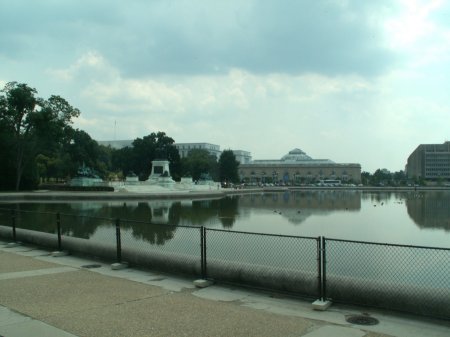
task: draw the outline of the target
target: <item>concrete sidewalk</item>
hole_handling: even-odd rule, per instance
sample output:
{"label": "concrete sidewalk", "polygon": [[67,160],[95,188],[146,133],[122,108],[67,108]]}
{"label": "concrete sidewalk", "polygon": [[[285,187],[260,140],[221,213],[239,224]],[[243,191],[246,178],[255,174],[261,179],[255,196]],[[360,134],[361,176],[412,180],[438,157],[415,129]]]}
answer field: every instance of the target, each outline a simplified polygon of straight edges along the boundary
{"label": "concrete sidewalk", "polygon": [[[442,337],[450,335],[450,322],[424,319],[372,310],[367,308],[361,309],[334,305],[325,312],[312,311],[310,303],[286,297],[216,285],[202,289],[195,288],[191,280],[131,268],[113,271],[108,264],[74,256],[52,257],[49,252],[29,246],[6,248],[6,242],[0,241],[0,336],[9,337],[77,336],[96,337],[127,336],[236,336],[373,337],[393,336],[404,337]],[[378,319],[381,323],[372,326],[352,325],[346,322],[345,318],[350,315],[360,315],[364,313]],[[100,266],[96,268],[82,267],[93,265]]]}

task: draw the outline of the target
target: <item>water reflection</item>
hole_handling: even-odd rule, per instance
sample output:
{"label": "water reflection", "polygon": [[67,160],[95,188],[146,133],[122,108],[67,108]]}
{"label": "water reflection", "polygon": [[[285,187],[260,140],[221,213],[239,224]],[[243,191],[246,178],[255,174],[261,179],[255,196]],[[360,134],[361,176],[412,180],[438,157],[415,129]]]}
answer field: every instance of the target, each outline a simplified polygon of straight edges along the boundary
{"label": "water reflection", "polygon": [[246,208],[259,209],[270,209],[274,212],[284,217],[292,224],[299,224],[305,221],[309,217],[314,214],[319,214],[323,215],[341,211],[359,211],[361,207],[361,193],[357,191],[338,191],[299,191],[291,192],[287,191],[283,193],[265,193],[257,195],[254,194],[241,196],[239,203],[240,209]]}
{"label": "water reflection", "polygon": [[232,228],[236,220],[236,218],[239,214],[238,210],[239,202],[239,197],[229,197],[220,200],[218,207],[218,217],[223,227],[230,229]]}
{"label": "water reflection", "polygon": [[421,228],[434,228],[443,229],[446,231],[450,231],[450,193],[442,191],[431,191],[433,192],[409,193],[406,199],[406,205],[408,214],[413,221]]}
{"label": "water reflection", "polygon": [[25,203],[2,205],[24,211],[39,212],[39,216],[34,213],[21,213],[17,220],[18,227],[53,233],[56,233],[56,211],[61,213],[62,233],[66,235],[94,240],[114,240],[115,219],[121,218],[121,228],[132,239],[158,245],[163,245],[180,235],[180,226],[202,226],[247,231],[317,237],[321,235],[343,239],[435,245],[444,239],[439,231],[425,237],[423,229],[412,233],[411,227],[417,228],[414,223],[421,229],[431,228],[450,231],[450,192],[415,192],[405,193],[346,191],[336,191],[301,191],[277,193],[265,193],[231,196],[219,199],[197,200],[172,200],[51,203]]}
{"label": "water reflection", "polygon": [[[115,219],[121,219],[120,227],[126,231],[129,230],[134,238],[154,244],[162,245],[173,238],[178,225],[191,226],[208,226],[212,227],[220,225],[224,228],[232,228],[238,215],[239,197],[228,197],[213,200],[177,201],[164,200],[133,202],[76,202],[68,204],[50,203],[20,203],[13,206],[18,212],[17,227],[52,233],[56,233],[56,212],[61,213],[61,224],[62,234],[87,239],[92,237],[102,227],[115,227]],[[37,211],[40,216],[35,216]]]}

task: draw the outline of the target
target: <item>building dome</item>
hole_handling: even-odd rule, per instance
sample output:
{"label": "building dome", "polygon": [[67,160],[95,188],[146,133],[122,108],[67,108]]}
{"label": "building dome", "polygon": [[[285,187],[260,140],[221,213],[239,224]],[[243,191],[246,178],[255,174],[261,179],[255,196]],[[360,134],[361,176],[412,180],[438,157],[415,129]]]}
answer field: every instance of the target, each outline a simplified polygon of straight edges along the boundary
{"label": "building dome", "polygon": [[309,161],[313,159],[310,157],[304,152],[300,149],[296,148],[292,150],[287,154],[281,158],[281,161]]}

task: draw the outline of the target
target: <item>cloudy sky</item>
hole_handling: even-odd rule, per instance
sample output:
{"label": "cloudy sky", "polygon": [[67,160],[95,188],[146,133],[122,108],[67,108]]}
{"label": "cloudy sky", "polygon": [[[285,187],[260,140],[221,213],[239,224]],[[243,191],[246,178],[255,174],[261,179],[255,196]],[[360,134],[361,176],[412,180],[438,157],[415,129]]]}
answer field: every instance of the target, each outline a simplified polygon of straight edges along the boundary
{"label": "cloudy sky", "polygon": [[361,163],[363,171],[385,168],[394,171],[403,169],[409,155],[420,143],[442,143],[450,138],[450,5],[445,0],[320,0],[316,1],[302,0],[128,0],[0,0],[0,87],[11,80],[25,83],[37,89],[40,96],[46,98],[53,94],[62,96],[82,111],[74,126],[84,130],[97,140],[132,139],[162,130],[178,142],[207,142],[220,145],[222,149],[240,149],[250,151],[254,159],[278,159],[293,148],[300,148],[315,159],[327,158],[339,162]]}

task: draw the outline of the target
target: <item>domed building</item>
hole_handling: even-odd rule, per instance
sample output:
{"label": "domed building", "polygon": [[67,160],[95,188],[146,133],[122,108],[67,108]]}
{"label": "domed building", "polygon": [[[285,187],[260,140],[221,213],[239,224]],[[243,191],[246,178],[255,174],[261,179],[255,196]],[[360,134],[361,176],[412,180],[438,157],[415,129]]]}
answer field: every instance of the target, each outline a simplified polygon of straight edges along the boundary
{"label": "domed building", "polygon": [[239,167],[239,173],[241,180],[247,183],[273,183],[291,185],[298,185],[306,183],[314,183],[328,181],[347,183],[361,183],[361,165],[354,163],[336,163],[328,159],[313,159],[300,149],[296,148],[285,155],[279,160],[255,160],[247,164],[241,164]]}

